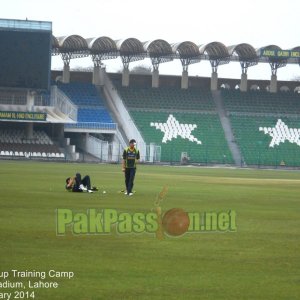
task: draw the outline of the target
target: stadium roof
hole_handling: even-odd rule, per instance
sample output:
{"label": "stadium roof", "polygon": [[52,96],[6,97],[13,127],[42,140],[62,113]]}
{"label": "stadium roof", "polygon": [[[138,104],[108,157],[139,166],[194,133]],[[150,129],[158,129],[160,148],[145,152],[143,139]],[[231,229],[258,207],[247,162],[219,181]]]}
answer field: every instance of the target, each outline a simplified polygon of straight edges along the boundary
{"label": "stadium roof", "polygon": [[[230,61],[251,62],[260,62],[277,63],[281,65],[288,63],[300,63],[300,57],[297,55],[290,57],[265,57],[261,55],[261,51],[266,50],[270,50],[279,51],[283,49],[276,45],[269,45],[265,47],[255,49],[251,44],[244,43],[228,46],[216,41],[198,46],[193,41],[187,41],[170,44],[164,40],[159,39],[150,41],[142,42],[135,38],[130,38],[118,40],[114,40],[105,36],[86,39],[78,35],[69,35],[71,36],[57,37],[52,37],[52,54],[55,55],[61,54],[63,59],[68,61],[72,58],[84,57],[91,55],[94,60],[111,59],[120,56],[124,64],[128,64],[130,62],[144,59],[145,57],[149,57],[154,65],[174,59],[180,59],[183,66],[198,62],[202,59],[205,60],[216,61],[225,63]],[[300,53],[300,46],[296,46],[289,51],[295,51]]]}
{"label": "stadium roof", "polygon": [[213,59],[220,59],[224,58],[224,59],[229,57],[229,53],[228,50],[225,45],[219,42],[210,42],[212,43],[201,45],[200,44],[199,50],[201,54],[207,54],[210,60]]}
{"label": "stadium roof", "polygon": [[101,60],[108,59],[112,59],[118,57],[119,53],[115,42],[111,38],[104,36],[96,38],[90,38],[86,39],[90,53],[92,56],[93,61],[97,61],[100,62]]}
{"label": "stadium roof", "polygon": [[59,48],[58,47],[59,52],[62,56],[64,61],[68,63],[70,62],[70,59],[82,57],[85,57],[89,55],[88,47],[86,39],[78,35],[69,35],[71,36],[67,36],[57,37]]}
{"label": "stadium roof", "polygon": [[172,55],[172,49],[169,43],[164,40],[159,39],[152,41],[148,41],[143,43],[144,51],[148,53],[150,57],[163,56],[168,57]]}
{"label": "stadium roof", "polygon": [[241,61],[249,61],[249,62],[258,60],[258,56],[254,47],[246,43],[242,43],[242,44],[235,45],[227,47],[228,49],[229,55],[232,56],[237,55],[240,62]]}

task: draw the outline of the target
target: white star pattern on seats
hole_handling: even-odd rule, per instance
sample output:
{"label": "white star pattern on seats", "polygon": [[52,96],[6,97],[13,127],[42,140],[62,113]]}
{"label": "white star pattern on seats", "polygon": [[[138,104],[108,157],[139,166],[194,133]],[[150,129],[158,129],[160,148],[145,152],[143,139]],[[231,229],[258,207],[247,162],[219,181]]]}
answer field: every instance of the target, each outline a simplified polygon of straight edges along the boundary
{"label": "white star pattern on seats", "polygon": [[278,144],[283,143],[287,140],[291,143],[296,143],[299,147],[300,145],[300,128],[288,128],[288,126],[280,119],[279,118],[275,126],[276,127],[259,127],[259,131],[263,131],[264,133],[269,135],[272,137],[272,141],[270,142],[269,147],[273,147],[276,145],[280,145]]}
{"label": "white star pattern on seats", "polygon": [[164,136],[162,140],[162,143],[166,143],[174,138],[175,139],[179,136],[192,142],[194,142],[200,145],[203,143],[196,138],[190,133],[198,126],[195,124],[182,124],[177,121],[175,117],[171,114],[170,114],[167,119],[166,123],[162,123],[152,122],[151,121],[150,126],[160,130],[164,132]]}

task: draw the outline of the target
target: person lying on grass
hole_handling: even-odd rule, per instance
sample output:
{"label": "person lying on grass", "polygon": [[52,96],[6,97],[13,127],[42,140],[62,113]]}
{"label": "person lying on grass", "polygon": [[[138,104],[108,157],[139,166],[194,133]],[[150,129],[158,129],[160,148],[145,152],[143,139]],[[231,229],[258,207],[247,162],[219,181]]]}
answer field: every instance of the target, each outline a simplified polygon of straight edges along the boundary
{"label": "person lying on grass", "polygon": [[92,192],[97,191],[99,190],[95,187],[92,187],[91,189],[91,182],[90,177],[91,176],[87,175],[82,178],[80,173],[75,173],[77,174],[73,177],[68,177],[66,180],[66,184],[65,188],[69,191],[76,192],[82,192],[87,191],[85,192],[94,193]]}

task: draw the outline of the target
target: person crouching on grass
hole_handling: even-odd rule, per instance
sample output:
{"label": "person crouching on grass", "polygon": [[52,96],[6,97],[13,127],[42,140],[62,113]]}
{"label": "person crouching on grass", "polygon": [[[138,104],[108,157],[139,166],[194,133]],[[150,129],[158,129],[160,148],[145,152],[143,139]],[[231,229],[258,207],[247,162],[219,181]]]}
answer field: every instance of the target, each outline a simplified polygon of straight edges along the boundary
{"label": "person crouching on grass", "polygon": [[131,196],[133,195],[132,188],[133,188],[136,171],[136,164],[139,159],[140,159],[140,155],[139,150],[135,148],[136,144],[136,141],[132,138],[129,142],[129,147],[125,148],[123,152],[122,171],[124,172],[125,176],[125,183],[126,189],[124,193],[126,195]]}
{"label": "person crouching on grass", "polygon": [[97,191],[98,189],[95,187],[91,188],[91,181],[89,175],[84,176],[83,180],[80,173],[76,173],[75,177],[68,177],[66,180],[66,184],[65,188],[69,191],[76,192],[82,192],[87,191],[85,192],[93,193],[93,191]]}

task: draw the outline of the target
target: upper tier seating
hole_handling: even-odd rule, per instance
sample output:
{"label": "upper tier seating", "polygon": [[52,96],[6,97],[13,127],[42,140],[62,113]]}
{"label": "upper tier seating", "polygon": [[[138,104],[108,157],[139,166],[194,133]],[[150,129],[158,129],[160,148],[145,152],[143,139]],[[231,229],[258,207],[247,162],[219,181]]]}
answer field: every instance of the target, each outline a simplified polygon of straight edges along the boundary
{"label": "upper tier seating", "polygon": [[62,83],[58,83],[58,87],[71,99],[73,103],[79,106],[104,106],[103,99],[98,96],[97,90],[95,86],[93,84],[89,83],[72,82],[66,84]]}
{"label": "upper tier seating", "polygon": [[112,121],[111,117],[108,112],[105,108],[80,108],[78,111],[78,122],[99,122],[99,120],[104,123],[112,123]]}
{"label": "upper tier seating", "polygon": [[263,91],[254,91],[242,92],[238,91],[222,90],[222,94],[224,101],[225,108],[230,112],[249,113],[262,113],[283,114],[300,114],[300,95],[292,92],[285,92],[271,93]]}
{"label": "upper tier seating", "polygon": [[[107,123],[112,124],[114,123],[108,111],[104,106],[103,98],[99,96],[96,88],[93,84],[89,83],[72,82],[67,84],[62,83],[58,83],[58,87],[69,97],[72,102],[78,106],[78,115],[77,120],[80,125],[86,124],[86,127],[90,127],[91,125],[85,123],[106,123],[102,125],[107,129],[112,129],[116,126],[111,126],[107,127]],[[75,126],[69,123],[68,127],[73,127]]]}
{"label": "upper tier seating", "polygon": [[156,89],[151,88],[131,87],[118,87],[119,94],[125,102],[127,107],[131,109],[142,109],[146,110],[157,109],[164,109],[171,110],[169,109],[184,110],[189,110],[196,111],[194,110],[207,111],[215,111],[215,107],[212,100],[212,96],[210,91],[202,91],[201,89],[191,88],[186,90],[175,88],[168,88],[164,87]]}

